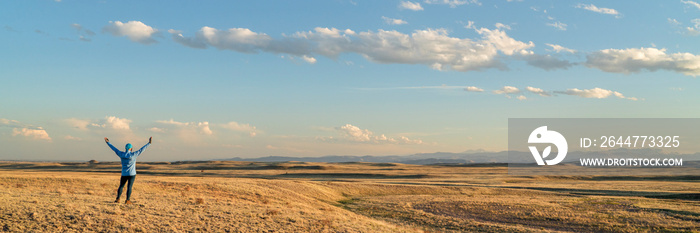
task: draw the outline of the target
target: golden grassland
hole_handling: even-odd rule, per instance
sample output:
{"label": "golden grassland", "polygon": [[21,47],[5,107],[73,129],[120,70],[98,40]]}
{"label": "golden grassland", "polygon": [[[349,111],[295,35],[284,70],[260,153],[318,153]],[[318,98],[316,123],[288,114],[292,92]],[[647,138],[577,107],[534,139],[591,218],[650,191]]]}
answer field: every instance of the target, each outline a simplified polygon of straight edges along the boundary
{"label": "golden grassland", "polygon": [[0,231],[23,232],[155,232],[383,232],[611,232],[700,232],[700,176],[508,176],[506,166],[427,166],[386,163],[306,163],[302,162],[268,163],[221,161],[169,163],[140,163],[132,197],[133,204],[114,203],[120,175],[119,163],[54,163],[0,162]]}

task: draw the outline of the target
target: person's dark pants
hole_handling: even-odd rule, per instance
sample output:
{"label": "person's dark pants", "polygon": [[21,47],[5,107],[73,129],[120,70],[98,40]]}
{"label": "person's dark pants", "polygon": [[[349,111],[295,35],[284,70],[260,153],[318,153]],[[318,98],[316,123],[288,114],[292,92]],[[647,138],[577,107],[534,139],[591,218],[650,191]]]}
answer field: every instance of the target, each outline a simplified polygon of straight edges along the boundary
{"label": "person's dark pants", "polygon": [[128,181],[127,197],[126,200],[130,200],[132,189],[135,179],[135,175],[133,176],[121,176],[120,185],[118,191],[117,200],[120,199],[124,186],[127,182]]}

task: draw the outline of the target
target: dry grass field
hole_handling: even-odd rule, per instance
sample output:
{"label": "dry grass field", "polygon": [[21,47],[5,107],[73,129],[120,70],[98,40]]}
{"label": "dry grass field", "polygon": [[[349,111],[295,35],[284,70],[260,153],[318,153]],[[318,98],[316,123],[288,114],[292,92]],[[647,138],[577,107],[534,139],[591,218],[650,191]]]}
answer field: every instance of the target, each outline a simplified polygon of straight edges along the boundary
{"label": "dry grass field", "polygon": [[301,162],[271,163],[210,161],[173,163],[139,163],[131,205],[113,203],[120,175],[119,163],[54,163],[0,162],[0,231],[23,232],[276,232],[566,232],[700,232],[700,176],[508,176],[506,166],[428,166],[382,163],[305,163]]}

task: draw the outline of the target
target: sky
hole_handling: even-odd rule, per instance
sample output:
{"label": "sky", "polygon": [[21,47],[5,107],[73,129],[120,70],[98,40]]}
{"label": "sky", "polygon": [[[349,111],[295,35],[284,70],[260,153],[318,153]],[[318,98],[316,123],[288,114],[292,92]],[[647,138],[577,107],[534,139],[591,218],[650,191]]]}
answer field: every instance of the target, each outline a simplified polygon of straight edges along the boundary
{"label": "sky", "polygon": [[102,140],[107,136],[118,148],[129,142],[140,148],[152,135],[154,144],[140,157],[141,161],[199,160],[238,157],[352,155],[400,155],[417,153],[507,150],[507,118],[700,118],[700,40],[700,2],[691,0],[671,1],[491,1],[463,0],[379,1],[343,0],[305,1],[115,1],[33,0],[0,2],[0,137],[0,160],[88,160],[109,161],[117,159]]}

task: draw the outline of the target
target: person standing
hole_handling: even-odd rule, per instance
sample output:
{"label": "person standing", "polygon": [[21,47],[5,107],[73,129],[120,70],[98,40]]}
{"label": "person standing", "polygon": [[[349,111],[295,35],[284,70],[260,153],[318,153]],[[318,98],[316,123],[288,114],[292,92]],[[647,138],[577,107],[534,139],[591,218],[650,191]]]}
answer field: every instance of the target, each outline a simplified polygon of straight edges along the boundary
{"label": "person standing", "polygon": [[126,151],[120,151],[110,143],[108,138],[106,136],[104,139],[107,144],[117,155],[121,160],[122,170],[121,174],[120,185],[118,189],[117,197],[115,203],[119,203],[124,186],[128,182],[128,187],[127,191],[125,204],[133,204],[130,200],[133,185],[135,181],[136,171],[135,165],[137,157],[150,145],[152,141],[152,137],[150,137],[148,143],[138,150],[134,152],[131,144],[127,143],[125,147]]}

